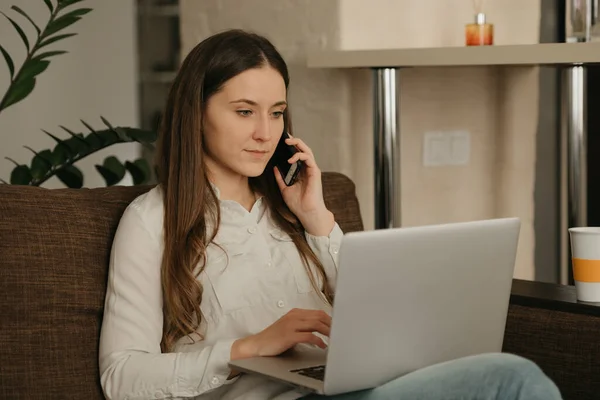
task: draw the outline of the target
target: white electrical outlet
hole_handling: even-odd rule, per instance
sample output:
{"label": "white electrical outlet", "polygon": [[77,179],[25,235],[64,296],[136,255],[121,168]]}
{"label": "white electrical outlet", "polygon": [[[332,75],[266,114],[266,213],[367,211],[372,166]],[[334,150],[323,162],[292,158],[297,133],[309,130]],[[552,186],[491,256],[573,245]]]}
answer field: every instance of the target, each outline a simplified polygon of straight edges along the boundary
{"label": "white electrical outlet", "polygon": [[438,131],[436,132],[426,132],[424,135],[423,158],[423,165],[428,166],[463,165],[467,165],[470,160],[470,133],[467,131]]}
{"label": "white electrical outlet", "polygon": [[466,131],[456,131],[450,133],[450,165],[465,165],[469,164],[470,160],[470,133]]}
{"label": "white electrical outlet", "polygon": [[442,132],[426,132],[424,135],[424,143],[423,164],[426,166],[439,166],[447,164],[448,153],[446,135]]}

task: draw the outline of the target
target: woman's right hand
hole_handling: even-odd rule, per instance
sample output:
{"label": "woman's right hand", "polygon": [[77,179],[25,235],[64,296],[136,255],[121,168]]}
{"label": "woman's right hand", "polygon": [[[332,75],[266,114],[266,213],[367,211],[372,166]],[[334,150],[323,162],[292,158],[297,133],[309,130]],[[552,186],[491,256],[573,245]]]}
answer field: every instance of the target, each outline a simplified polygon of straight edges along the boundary
{"label": "woman's right hand", "polygon": [[280,354],[296,345],[301,343],[312,344],[322,348],[326,348],[324,341],[312,332],[317,332],[327,337],[330,335],[331,317],[325,312],[321,310],[292,309],[278,320],[274,323],[257,334],[240,339],[235,342],[232,347],[231,358],[236,359],[247,358],[257,356],[275,356]]}

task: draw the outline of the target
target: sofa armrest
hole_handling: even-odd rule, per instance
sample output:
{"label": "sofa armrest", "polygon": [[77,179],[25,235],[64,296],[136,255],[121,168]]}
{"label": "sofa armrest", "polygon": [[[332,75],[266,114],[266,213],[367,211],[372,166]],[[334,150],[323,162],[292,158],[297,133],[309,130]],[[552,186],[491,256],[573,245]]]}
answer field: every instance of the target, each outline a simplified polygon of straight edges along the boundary
{"label": "sofa armrest", "polygon": [[559,387],[565,400],[576,399],[597,399],[600,392],[600,305],[578,303],[575,297],[574,287],[561,285],[514,280],[504,340],[503,351],[520,355],[536,362]]}

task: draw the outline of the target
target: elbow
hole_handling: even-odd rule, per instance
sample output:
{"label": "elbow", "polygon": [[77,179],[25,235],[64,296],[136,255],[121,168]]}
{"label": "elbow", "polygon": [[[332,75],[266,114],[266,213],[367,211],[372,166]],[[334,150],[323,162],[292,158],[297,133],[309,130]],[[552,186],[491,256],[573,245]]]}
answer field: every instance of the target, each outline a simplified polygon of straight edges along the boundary
{"label": "elbow", "polygon": [[100,365],[100,382],[103,393],[107,400],[117,400],[127,398],[130,393],[127,386],[128,382],[131,382],[128,371],[128,360],[131,356],[127,354],[122,354],[118,355],[109,355],[106,360],[101,360]]}

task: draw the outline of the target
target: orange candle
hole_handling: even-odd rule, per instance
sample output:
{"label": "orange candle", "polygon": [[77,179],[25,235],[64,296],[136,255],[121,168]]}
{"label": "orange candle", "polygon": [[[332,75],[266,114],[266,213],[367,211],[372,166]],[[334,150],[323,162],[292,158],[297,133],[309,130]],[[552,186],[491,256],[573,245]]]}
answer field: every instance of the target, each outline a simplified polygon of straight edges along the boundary
{"label": "orange candle", "polygon": [[487,23],[485,17],[485,13],[478,13],[475,19],[475,23],[467,24],[465,29],[466,39],[466,45],[469,46],[493,45],[493,24]]}

